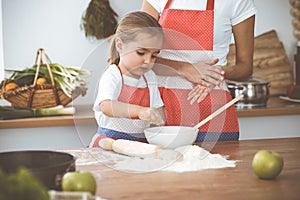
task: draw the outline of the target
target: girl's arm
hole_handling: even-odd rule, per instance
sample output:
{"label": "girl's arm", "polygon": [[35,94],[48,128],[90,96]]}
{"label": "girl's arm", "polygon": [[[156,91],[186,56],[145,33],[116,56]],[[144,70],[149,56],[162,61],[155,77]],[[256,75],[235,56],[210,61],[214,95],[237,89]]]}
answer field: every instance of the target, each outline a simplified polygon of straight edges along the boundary
{"label": "girl's arm", "polygon": [[101,111],[106,115],[110,117],[123,118],[137,118],[139,112],[143,107],[137,105],[124,103],[119,101],[111,100],[105,100],[100,103],[100,105]]}
{"label": "girl's arm", "polygon": [[234,26],[233,27],[233,32],[235,41],[236,49],[236,61],[235,65],[231,66],[227,66],[223,67],[223,68],[225,72],[225,79],[240,81],[246,80],[251,77],[253,70],[253,62],[254,40],[254,30],[255,16],[253,16],[249,18],[238,24]]}
{"label": "girl's arm", "polygon": [[163,113],[162,108],[155,108],[145,107],[137,105],[125,103],[119,101],[109,100],[105,100],[100,103],[100,105],[101,111],[106,115],[110,117],[121,118],[138,118],[142,120],[145,120],[153,124],[160,125],[164,125],[165,122]]}

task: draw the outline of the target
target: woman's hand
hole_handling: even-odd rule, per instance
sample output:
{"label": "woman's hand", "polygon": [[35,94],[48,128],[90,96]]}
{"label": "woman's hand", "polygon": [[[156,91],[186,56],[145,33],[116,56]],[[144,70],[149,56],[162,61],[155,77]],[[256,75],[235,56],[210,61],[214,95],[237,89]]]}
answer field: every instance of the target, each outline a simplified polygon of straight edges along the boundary
{"label": "woman's hand", "polygon": [[190,92],[188,95],[188,96],[187,100],[191,102],[189,103],[192,104],[197,101],[197,103],[199,103],[211,92],[213,88],[212,86],[208,87],[207,87],[200,85],[196,85]]}
{"label": "woman's hand", "polygon": [[159,125],[163,125],[165,124],[164,117],[163,118],[161,111],[160,113],[160,108],[140,107],[138,114],[139,119],[148,121],[149,122],[152,124]]}
{"label": "woman's hand", "polygon": [[194,64],[188,63],[187,62],[186,66],[180,68],[179,71],[180,74],[192,83],[201,85],[205,87],[213,87],[220,84],[224,79],[224,70],[219,66],[212,66],[214,65],[218,62],[218,58],[208,62],[199,62]]}

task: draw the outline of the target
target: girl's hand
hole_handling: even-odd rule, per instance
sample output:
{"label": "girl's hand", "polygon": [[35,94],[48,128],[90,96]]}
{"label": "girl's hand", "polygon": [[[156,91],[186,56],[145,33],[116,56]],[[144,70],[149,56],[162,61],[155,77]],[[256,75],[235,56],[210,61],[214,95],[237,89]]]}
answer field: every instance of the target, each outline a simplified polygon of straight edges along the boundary
{"label": "girl's hand", "polygon": [[213,87],[220,84],[224,79],[224,70],[219,66],[214,66],[218,61],[218,59],[214,59],[214,60],[206,62],[199,62],[194,64],[190,64],[190,63],[180,69],[180,74],[192,83],[201,85],[205,87]]}
{"label": "girl's hand", "polygon": [[141,107],[141,109],[139,109],[138,115],[139,119],[148,121],[149,122],[152,124],[159,125],[164,125],[164,119],[160,112],[159,113],[159,109],[155,108],[145,107]]}

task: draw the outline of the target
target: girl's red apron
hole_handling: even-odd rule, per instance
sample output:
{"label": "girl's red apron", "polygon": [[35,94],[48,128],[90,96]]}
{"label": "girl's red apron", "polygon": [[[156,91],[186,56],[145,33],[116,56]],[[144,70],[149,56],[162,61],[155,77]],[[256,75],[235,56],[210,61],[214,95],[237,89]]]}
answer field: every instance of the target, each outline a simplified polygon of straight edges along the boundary
{"label": "girl's red apron", "polygon": [[[133,104],[142,106],[146,107],[150,107],[150,95],[148,85],[148,83],[144,75],[143,77],[145,81],[147,87],[143,88],[138,88],[124,84],[124,80],[123,78],[121,69],[118,66],[122,79],[122,85],[120,94],[118,98],[118,101],[130,104]],[[137,140],[139,141],[146,142],[146,140],[143,134],[130,134],[116,131],[108,129],[104,129],[100,127],[98,131],[99,136],[93,141],[92,147],[98,147],[98,145],[99,141],[103,138],[110,137],[108,138],[118,139]]]}
{"label": "girl's red apron", "polygon": [[[163,48],[166,50],[191,50],[208,51],[212,52],[213,48],[214,22],[214,0],[207,0],[206,10],[193,10],[171,9],[169,8],[172,2],[171,0],[168,0],[159,20],[159,22],[164,29],[169,30],[174,30],[174,32],[166,32],[166,43]],[[193,126],[232,99],[230,94],[228,91],[220,89],[215,89],[199,104],[195,103],[191,106],[187,99],[190,89],[169,88],[164,86],[159,88],[165,106],[166,118],[166,126],[176,125]],[[233,106],[203,126],[199,128],[199,132],[197,141],[218,140],[238,140],[239,136],[239,128],[235,106]],[[187,37],[180,37],[180,35],[184,35]]]}

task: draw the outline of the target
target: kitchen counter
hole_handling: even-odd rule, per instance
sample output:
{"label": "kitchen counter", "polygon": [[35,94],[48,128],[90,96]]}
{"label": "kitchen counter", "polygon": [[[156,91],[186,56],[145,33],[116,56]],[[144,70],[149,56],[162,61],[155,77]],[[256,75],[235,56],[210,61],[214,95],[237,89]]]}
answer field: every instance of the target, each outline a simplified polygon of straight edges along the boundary
{"label": "kitchen counter", "polygon": [[[73,116],[59,116],[47,117],[29,118],[9,120],[0,120],[0,129],[17,128],[47,127],[56,126],[63,126],[86,125],[96,125],[96,121],[94,118],[94,114],[92,110],[92,105],[75,105],[76,110],[76,114]],[[291,102],[283,100],[278,97],[271,97],[268,102],[267,107],[255,108],[249,109],[237,110],[238,117],[248,117],[271,116],[294,115],[300,115],[300,103]]]}
{"label": "kitchen counter", "polygon": [[[198,144],[204,148],[209,149],[213,148],[211,152],[229,156],[230,160],[239,160],[235,168],[212,169],[193,172],[178,173],[174,172],[131,173],[119,171],[115,170],[100,163],[89,163],[83,162],[79,164],[81,159],[85,160],[89,156],[88,149],[62,150],[71,153],[81,151],[86,151],[78,157],[76,166],[77,170],[87,170],[92,172],[95,176],[97,180],[97,195],[106,199],[207,199],[205,200],[216,199],[230,200],[237,199],[261,199],[266,200],[299,199],[300,193],[299,187],[300,183],[300,161],[299,157],[300,153],[300,137],[297,138],[290,138],[236,141],[232,142],[220,142],[215,145],[211,143]],[[251,163],[254,153],[261,149],[267,149],[276,151],[282,155],[284,159],[284,167],[282,172],[276,179],[270,180],[262,180],[257,177],[252,170]]]}
{"label": "kitchen counter", "polygon": [[298,102],[293,102],[281,99],[278,97],[270,97],[268,101],[266,107],[260,107],[249,109],[238,109],[237,111],[238,117],[253,117],[268,116],[272,116],[291,115],[299,115],[300,113],[300,103]]}

